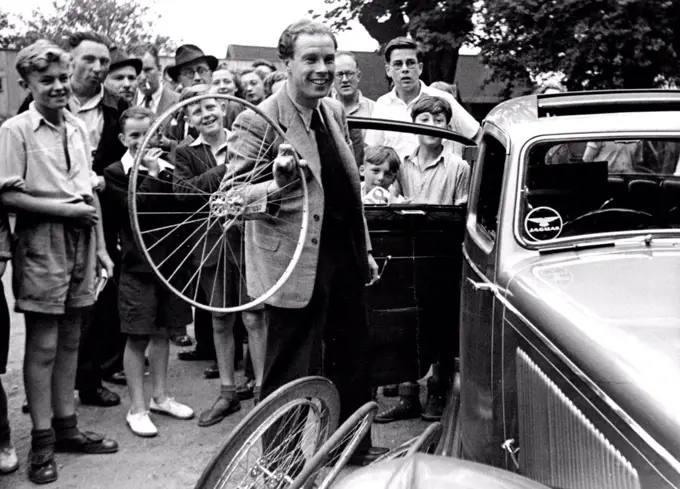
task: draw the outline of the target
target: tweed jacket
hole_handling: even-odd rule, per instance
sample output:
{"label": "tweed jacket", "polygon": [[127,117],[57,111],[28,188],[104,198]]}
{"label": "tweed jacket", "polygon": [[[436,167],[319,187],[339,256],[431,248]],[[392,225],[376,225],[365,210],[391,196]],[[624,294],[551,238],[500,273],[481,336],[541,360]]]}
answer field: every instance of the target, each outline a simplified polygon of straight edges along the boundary
{"label": "tweed jacket", "polygon": [[[245,247],[246,251],[246,274],[249,296],[257,298],[268,290],[283,274],[296,247],[299,228],[303,215],[301,192],[299,188],[284,193],[274,207],[267,200],[267,188],[271,179],[271,167],[264,172],[270,179],[249,186],[245,195],[246,213],[253,217],[246,221]],[[322,163],[314,140],[305,127],[301,116],[284,87],[259,105],[263,113],[279,124],[287,140],[308,164],[306,175],[309,202],[308,229],[299,261],[286,282],[266,303],[283,308],[302,308],[310,301],[314,287],[320,247],[324,208],[324,191],[321,178]],[[321,100],[319,110],[336,145],[343,169],[347,173],[352,193],[349,213],[353,252],[362,277],[369,277],[368,252],[371,248],[360,193],[360,179],[351,144],[344,110],[339,102],[327,97]],[[232,186],[230,179],[250,171],[256,165],[270,165],[278,153],[279,146],[283,141],[261,117],[250,109],[239,114],[233,125],[228,145],[228,171],[223,183],[225,188]],[[265,154],[261,154],[263,148],[268,148]]]}

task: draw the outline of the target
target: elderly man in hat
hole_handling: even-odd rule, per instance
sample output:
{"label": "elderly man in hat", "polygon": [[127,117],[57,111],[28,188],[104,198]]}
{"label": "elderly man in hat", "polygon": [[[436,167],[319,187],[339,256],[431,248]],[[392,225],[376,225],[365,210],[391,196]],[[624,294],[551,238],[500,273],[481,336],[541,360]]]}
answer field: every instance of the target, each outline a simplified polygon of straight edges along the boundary
{"label": "elderly man in hat", "polygon": [[104,86],[124,100],[131,106],[137,90],[137,78],[142,70],[142,60],[130,57],[123,48],[114,47],[110,50],[111,60],[109,71],[104,83]]}

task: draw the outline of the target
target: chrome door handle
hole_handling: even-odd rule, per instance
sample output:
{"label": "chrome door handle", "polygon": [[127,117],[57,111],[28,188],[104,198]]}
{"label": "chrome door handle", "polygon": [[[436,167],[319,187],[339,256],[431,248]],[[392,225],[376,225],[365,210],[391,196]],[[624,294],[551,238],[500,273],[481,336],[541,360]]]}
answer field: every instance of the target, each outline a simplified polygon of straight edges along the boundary
{"label": "chrome door handle", "polygon": [[497,288],[497,286],[491,283],[487,282],[477,282],[468,277],[467,280],[470,285],[476,290],[485,291],[489,291],[496,292]]}

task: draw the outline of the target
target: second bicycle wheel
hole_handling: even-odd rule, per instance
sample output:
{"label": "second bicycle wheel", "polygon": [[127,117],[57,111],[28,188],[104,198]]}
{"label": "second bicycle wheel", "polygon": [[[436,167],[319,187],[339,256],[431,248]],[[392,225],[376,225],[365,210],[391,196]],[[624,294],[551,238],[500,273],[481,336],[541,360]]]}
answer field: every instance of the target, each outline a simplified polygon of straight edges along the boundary
{"label": "second bicycle wheel", "polygon": [[[130,174],[128,206],[134,239],[146,262],[165,286],[191,305],[216,313],[236,312],[259,306],[276,294],[292,274],[305,244],[309,213],[306,174],[272,196],[267,193],[272,179],[272,167],[280,145],[286,143],[285,134],[277,124],[259,109],[245,101],[226,95],[201,92],[197,88],[196,95],[182,101],[164,113],[152,124],[138,149]],[[171,154],[158,155],[158,141],[169,136],[168,127],[189,127],[186,135]],[[245,108],[230,132],[224,128],[224,117],[230,105]],[[297,153],[290,154],[298,165]]]}

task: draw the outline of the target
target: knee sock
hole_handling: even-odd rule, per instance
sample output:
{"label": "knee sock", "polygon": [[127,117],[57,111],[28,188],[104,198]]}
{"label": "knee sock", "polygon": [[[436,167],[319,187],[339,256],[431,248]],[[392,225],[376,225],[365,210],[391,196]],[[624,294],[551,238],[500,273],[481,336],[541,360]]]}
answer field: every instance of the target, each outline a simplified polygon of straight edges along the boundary
{"label": "knee sock", "polygon": [[44,455],[51,452],[56,442],[55,431],[51,429],[39,430],[31,430],[31,451],[37,455]]}
{"label": "knee sock", "polygon": [[230,401],[236,398],[236,386],[232,385],[221,385],[220,390],[220,397],[221,397],[229,401]]}
{"label": "knee sock", "polygon": [[78,435],[80,432],[77,427],[77,416],[78,415],[74,414],[69,416],[61,418],[56,418],[56,417],[52,419],[52,424],[55,434],[57,438],[72,438]]}

